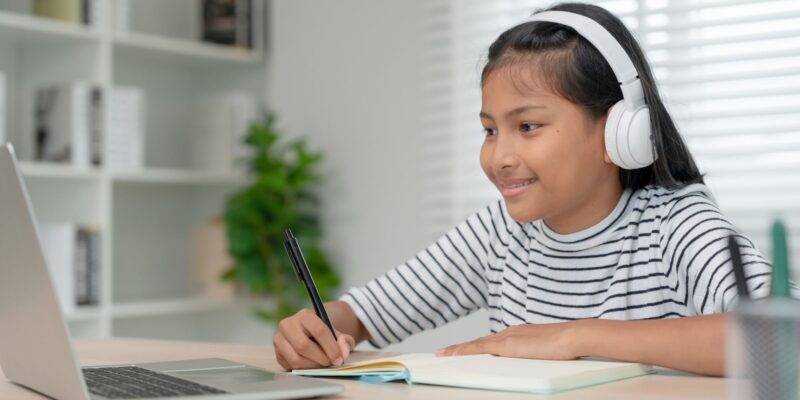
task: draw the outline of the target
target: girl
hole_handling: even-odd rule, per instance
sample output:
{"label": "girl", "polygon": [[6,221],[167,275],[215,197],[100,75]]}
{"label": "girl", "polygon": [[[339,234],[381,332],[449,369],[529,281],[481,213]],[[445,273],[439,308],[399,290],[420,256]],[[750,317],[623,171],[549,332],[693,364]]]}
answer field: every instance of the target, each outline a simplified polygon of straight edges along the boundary
{"label": "girl", "polygon": [[[634,65],[647,107],[632,129],[651,129],[643,150],[656,158],[634,166],[607,143],[606,124],[618,124],[611,106],[637,95],[619,81],[608,61],[588,39],[566,24],[542,21],[525,22],[506,31],[491,45],[481,77],[482,103],[480,118],[486,133],[479,160],[487,177],[504,197],[471,216],[413,258],[360,288],[353,288],[339,300],[325,304],[338,335],[338,343],[314,313],[306,309],[282,321],[273,342],[278,362],[287,369],[340,365],[356,343],[366,340],[380,348],[426,329],[432,329],[484,307],[489,309],[491,334],[466,343],[455,344],[437,352],[442,356],[481,353],[527,358],[562,359],[595,356],[646,363],[711,375],[723,375],[724,315],[737,294],[726,239],[736,230],[718,209],[676,127],[659,96],[652,73],[637,42],[619,19],[598,6],[570,3],[555,6],[546,11],[563,11],[590,18],[610,33]],[[747,238],[737,234],[749,288],[754,297],[763,296],[768,289],[770,266]]]}

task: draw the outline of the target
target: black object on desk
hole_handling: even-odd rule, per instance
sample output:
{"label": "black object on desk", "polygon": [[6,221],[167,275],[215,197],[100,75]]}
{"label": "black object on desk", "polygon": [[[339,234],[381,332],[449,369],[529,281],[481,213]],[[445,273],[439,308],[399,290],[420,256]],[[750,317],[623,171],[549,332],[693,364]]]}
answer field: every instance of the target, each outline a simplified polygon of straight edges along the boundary
{"label": "black object on desk", "polygon": [[295,273],[298,279],[303,282],[308,293],[315,311],[318,316],[328,327],[333,335],[334,339],[338,340],[337,336],[324,308],[315,284],[308,268],[301,250],[295,238],[290,229],[284,231],[285,238],[284,243],[289,258],[293,265]]}

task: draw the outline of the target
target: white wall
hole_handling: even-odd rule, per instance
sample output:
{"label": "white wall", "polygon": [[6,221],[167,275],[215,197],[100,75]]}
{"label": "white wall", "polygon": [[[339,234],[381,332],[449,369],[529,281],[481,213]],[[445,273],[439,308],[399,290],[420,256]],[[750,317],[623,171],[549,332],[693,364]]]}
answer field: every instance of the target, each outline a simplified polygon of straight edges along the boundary
{"label": "white wall", "polygon": [[[312,147],[325,152],[323,197],[325,202],[323,214],[329,253],[342,272],[344,289],[361,284],[412,256],[436,238],[426,234],[423,189],[422,148],[426,143],[421,121],[421,87],[423,43],[423,0],[384,2],[361,0],[319,1],[292,0],[270,2],[268,25],[268,83],[267,96],[269,108],[277,113],[279,124],[287,134],[309,136]],[[441,329],[419,335],[391,349],[407,351],[430,351],[447,344],[488,334],[487,314],[481,312]]]}

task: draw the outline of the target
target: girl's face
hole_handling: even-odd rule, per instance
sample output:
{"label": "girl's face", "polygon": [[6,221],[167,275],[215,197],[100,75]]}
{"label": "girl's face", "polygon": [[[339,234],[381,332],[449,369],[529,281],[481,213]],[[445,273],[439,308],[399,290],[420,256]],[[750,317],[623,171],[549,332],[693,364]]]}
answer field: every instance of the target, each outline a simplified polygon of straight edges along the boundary
{"label": "girl's face", "polygon": [[599,222],[613,210],[623,192],[618,177],[618,167],[611,163],[604,149],[604,135],[605,117],[594,121],[584,109],[547,89],[535,72],[515,70],[526,66],[512,66],[498,68],[486,77],[482,90],[482,108],[480,116],[486,135],[480,154],[480,163],[487,177],[501,192],[511,217],[516,221],[525,222],[541,219],[552,229],[560,233],[571,233],[587,228]]}

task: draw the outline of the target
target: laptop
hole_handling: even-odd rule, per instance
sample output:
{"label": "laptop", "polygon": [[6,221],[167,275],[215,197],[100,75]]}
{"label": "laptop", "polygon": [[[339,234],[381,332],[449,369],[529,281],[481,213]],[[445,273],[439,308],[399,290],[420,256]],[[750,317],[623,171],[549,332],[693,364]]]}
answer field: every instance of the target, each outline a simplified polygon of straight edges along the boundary
{"label": "laptop", "polygon": [[69,334],[59,307],[38,238],[36,226],[27,193],[20,174],[13,148],[10,144],[0,145],[0,365],[6,377],[15,383],[56,399],[128,399],[151,398],[252,399],[301,398],[341,393],[343,386],[313,379],[272,372],[222,359],[202,359],[101,367],[78,368]]}

